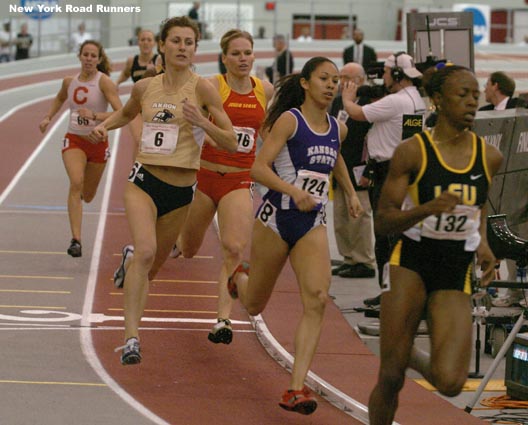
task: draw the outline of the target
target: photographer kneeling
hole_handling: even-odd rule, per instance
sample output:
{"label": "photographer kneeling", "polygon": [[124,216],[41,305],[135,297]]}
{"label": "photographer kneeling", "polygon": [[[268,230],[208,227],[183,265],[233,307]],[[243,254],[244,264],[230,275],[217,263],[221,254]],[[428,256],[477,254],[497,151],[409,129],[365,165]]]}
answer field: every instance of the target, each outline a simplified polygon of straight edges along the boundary
{"label": "photographer kneeling", "polygon": [[[411,56],[403,52],[399,52],[388,57],[384,64],[382,76],[386,90],[389,94],[377,101],[363,106],[356,103],[358,85],[351,81],[345,84],[342,91],[343,103],[345,110],[352,119],[358,121],[367,121],[372,124],[367,137],[367,146],[371,181],[369,191],[370,202],[375,216],[382,186],[387,176],[390,161],[395,149],[403,140],[422,130],[423,118],[426,108],[425,104],[413,80],[421,78],[422,74],[417,70]],[[390,253],[397,239],[397,235],[375,235],[375,254],[378,271],[378,280],[380,288],[384,289],[384,268],[388,262]],[[374,306],[380,304],[380,296],[364,300],[365,305]]]}

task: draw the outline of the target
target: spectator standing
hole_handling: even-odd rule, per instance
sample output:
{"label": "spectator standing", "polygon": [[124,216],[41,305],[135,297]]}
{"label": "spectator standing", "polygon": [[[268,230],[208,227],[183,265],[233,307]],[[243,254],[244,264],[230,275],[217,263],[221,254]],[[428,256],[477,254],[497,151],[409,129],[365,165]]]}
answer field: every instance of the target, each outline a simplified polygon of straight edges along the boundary
{"label": "spectator standing", "polygon": [[11,59],[11,55],[10,48],[12,40],[11,39],[11,28],[10,23],[11,22],[7,21],[3,23],[3,28],[0,32],[0,63],[5,62],[9,62]]}
{"label": "spectator standing", "polygon": [[29,50],[32,45],[33,41],[33,37],[28,31],[28,27],[27,23],[23,23],[20,28],[20,32],[18,33],[15,41],[16,47],[15,60],[29,59]]}
{"label": "spectator standing", "polygon": [[260,26],[258,29],[257,35],[254,37],[257,39],[265,39],[266,37],[266,33],[265,35],[266,29],[264,26]]}
{"label": "spectator standing", "polygon": [[[367,144],[371,174],[369,195],[374,215],[376,214],[381,189],[389,170],[389,164],[395,149],[405,138],[410,137],[409,130],[403,124],[410,117],[425,113],[426,106],[418,90],[414,85],[413,79],[421,78],[422,74],[416,69],[412,57],[403,52],[399,52],[388,57],[384,64],[384,71],[383,78],[385,86],[390,94],[376,102],[363,106],[358,105],[355,101],[357,96],[357,85],[353,82],[348,82],[343,89],[343,101],[345,109],[351,118],[360,121],[367,121],[373,124],[369,131]],[[396,241],[396,235],[376,235],[375,246],[375,253],[378,271],[378,280],[380,288],[384,288],[388,283],[384,267],[388,267],[388,261],[390,253]],[[366,305],[380,305],[380,296],[363,300]]]}
{"label": "spectator standing", "polygon": [[71,37],[70,44],[71,51],[75,52],[79,52],[80,47],[85,41],[94,39],[93,38],[90,32],[86,32],[86,26],[84,22],[81,22],[78,26],[78,32],[73,33]]}
{"label": "spectator standing", "polygon": [[192,7],[189,11],[187,16],[197,22],[199,21],[199,15],[198,11],[200,7],[200,2],[193,2],[193,6]]}
{"label": "spectator standing", "polygon": [[350,30],[348,26],[344,26],[342,27],[341,38],[343,40],[349,40],[349,39],[351,36]]}
{"label": "spectator standing", "polygon": [[367,69],[372,63],[377,61],[377,55],[374,48],[363,43],[364,37],[363,29],[356,28],[353,32],[352,37],[355,43],[355,44],[348,47],[344,50],[343,55],[343,64],[347,63],[352,62],[358,63],[362,65],[364,69]]}
{"label": "spectator standing", "polygon": [[293,56],[288,48],[285,35],[278,34],[273,37],[273,44],[276,53],[276,57],[273,65],[266,68],[265,73],[271,83],[275,83],[281,78],[291,73],[294,68],[294,61]]}
{"label": "spectator standing", "polygon": [[199,28],[202,40],[204,37],[205,39],[204,34],[205,33],[203,24],[200,22],[199,18],[199,14],[198,10],[199,10],[201,5],[200,2],[193,2],[193,6],[192,7],[189,11],[188,13],[188,17],[196,22]]}
{"label": "spectator standing", "polygon": [[511,109],[518,107],[526,107],[526,102],[522,99],[513,97],[516,86],[515,81],[505,73],[501,71],[497,71],[490,74],[484,90],[485,95],[485,99],[488,104],[478,109],[481,111],[500,110]]}
{"label": "spectator standing", "polygon": [[[332,275],[348,278],[370,278],[375,276],[375,266],[373,220],[372,211],[367,191],[368,181],[365,177],[361,176],[361,181],[357,181],[357,174],[356,166],[360,170],[365,168],[366,153],[365,138],[371,126],[367,121],[358,121],[351,119],[343,108],[342,97],[340,93],[334,100],[329,113],[348,127],[347,136],[341,146],[341,153],[364,212],[358,217],[354,217],[349,214],[344,191],[342,187],[336,181],[334,190],[333,209],[334,229],[338,250],[344,260],[342,264],[332,270]],[[360,87],[365,83],[365,71],[361,65],[351,62],[343,66],[340,72],[340,88],[349,81],[355,82]],[[371,102],[371,98],[367,96],[359,96],[356,103],[361,106]]]}
{"label": "spectator standing", "polygon": [[309,42],[313,41],[313,39],[310,33],[310,27],[302,27],[300,36],[297,39],[297,41],[302,42]]}
{"label": "spectator standing", "polygon": [[138,45],[139,41],[139,36],[142,30],[143,29],[139,26],[137,26],[136,28],[135,26],[134,34],[128,41],[129,46],[133,46]]}

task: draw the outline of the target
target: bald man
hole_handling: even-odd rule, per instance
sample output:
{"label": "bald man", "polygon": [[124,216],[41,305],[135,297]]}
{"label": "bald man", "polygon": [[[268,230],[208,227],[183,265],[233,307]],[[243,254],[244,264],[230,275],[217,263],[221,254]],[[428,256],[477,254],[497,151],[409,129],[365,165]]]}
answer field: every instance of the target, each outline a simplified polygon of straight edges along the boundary
{"label": "bald man", "polygon": [[[365,137],[371,125],[365,121],[356,121],[350,118],[344,110],[341,95],[338,95],[331,106],[330,114],[336,117],[348,126],[348,134],[341,147],[341,152],[364,211],[358,218],[351,217],[348,212],[343,190],[336,184],[334,192],[333,208],[334,212],[334,229],[338,250],[343,257],[343,263],[332,270],[332,274],[347,278],[370,278],[375,276],[375,264],[373,222],[373,218],[367,190],[368,184],[368,179],[358,177],[365,163],[364,151]],[[362,66],[357,63],[351,62],[344,65],[340,72],[340,86],[349,81],[361,86],[365,84],[365,72]],[[369,103],[371,99],[359,96],[358,104],[363,105]]]}

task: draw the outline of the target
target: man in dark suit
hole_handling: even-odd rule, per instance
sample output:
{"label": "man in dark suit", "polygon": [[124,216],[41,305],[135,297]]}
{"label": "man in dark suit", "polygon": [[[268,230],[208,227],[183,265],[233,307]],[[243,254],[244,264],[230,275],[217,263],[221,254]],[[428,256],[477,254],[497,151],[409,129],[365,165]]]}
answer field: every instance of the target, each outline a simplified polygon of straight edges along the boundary
{"label": "man in dark suit", "polygon": [[273,43],[276,53],[276,57],[273,65],[266,68],[265,71],[266,75],[271,83],[275,83],[280,78],[292,72],[294,68],[294,62],[293,57],[290,51],[287,47],[285,35],[278,34],[273,37]]}
{"label": "man in dark suit", "polygon": [[514,80],[502,71],[497,71],[490,74],[485,87],[485,100],[490,103],[478,109],[481,111],[500,110],[511,109],[518,107],[527,107],[526,103],[523,99],[512,97],[515,91],[516,84]]}
{"label": "man in dark suit", "polygon": [[343,51],[343,64],[347,63],[352,62],[360,63],[366,70],[372,63],[377,62],[377,55],[374,49],[370,46],[363,44],[364,35],[363,31],[357,27],[353,32],[353,36],[352,37],[355,43],[355,44],[348,47]]}

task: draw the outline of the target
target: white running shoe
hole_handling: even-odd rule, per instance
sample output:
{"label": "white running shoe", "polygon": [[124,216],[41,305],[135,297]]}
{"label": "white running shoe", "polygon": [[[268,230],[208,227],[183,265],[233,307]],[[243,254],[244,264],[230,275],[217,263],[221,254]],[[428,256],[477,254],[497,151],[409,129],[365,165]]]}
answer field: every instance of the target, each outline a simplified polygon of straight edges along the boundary
{"label": "white running shoe", "polygon": [[174,244],[172,249],[169,255],[169,257],[173,258],[177,258],[181,255],[181,251],[178,248],[176,244]]}

